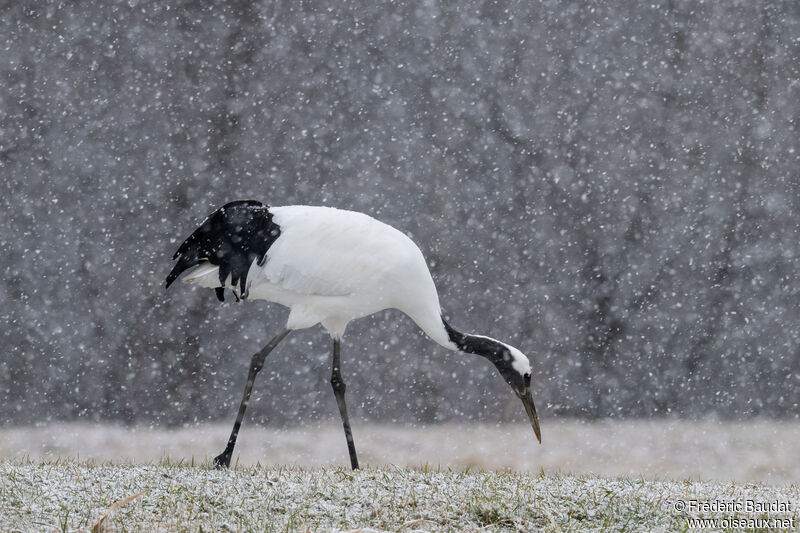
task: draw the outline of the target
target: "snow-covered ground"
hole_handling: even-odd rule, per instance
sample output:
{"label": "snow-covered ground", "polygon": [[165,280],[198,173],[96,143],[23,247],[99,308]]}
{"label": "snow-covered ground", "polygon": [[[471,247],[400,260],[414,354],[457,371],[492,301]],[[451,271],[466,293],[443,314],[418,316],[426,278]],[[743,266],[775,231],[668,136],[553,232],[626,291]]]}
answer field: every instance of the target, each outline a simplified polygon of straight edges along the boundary
{"label": "snow-covered ground", "polygon": [[[661,420],[584,422],[546,419],[542,421],[543,445],[537,444],[529,425],[444,425],[411,427],[354,423],[354,434],[360,460],[364,465],[382,465],[446,467],[555,473],[675,479],[759,482],[775,485],[800,482],[800,459],[796,443],[800,441],[800,422],[762,420],[732,423]],[[73,423],[27,428],[0,428],[0,458],[46,460],[66,457],[117,463],[144,463],[162,460],[202,463],[222,451],[231,427],[227,424],[206,424],[171,430],[141,427],[129,428]],[[246,422],[240,435],[235,456],[240,465],[293,465],[309,467],[349,465],[342,427],[335,424],[285,429],[265,428]]]}
{"label": "snow-covered ground", "polygon": [[[67,460],[45,463],[0,460],[0,529],[7,531],[366,531],[640,531],[663,532],[692,530],[686,519],[699,517],[743,520],[780,520],[780,525],[769,523],[770,530],[785,530],[798,524],[796,507],[800,494],[797,488],[722,483],[644,480],[640,478],[612,479],[593,476],[566,476],[456,470],[424,470],[395,467],[370,467],[355,473],[346,468],[253,467],[222,471],[185,464],[101,465]],[[727,506],[749,502],[773,507],[766,511],[697,510],[694,506],[707,502]],[[712,530],[742,530],[726,522],[710,525]],[[748,530],[764,526],[744,524]]]}

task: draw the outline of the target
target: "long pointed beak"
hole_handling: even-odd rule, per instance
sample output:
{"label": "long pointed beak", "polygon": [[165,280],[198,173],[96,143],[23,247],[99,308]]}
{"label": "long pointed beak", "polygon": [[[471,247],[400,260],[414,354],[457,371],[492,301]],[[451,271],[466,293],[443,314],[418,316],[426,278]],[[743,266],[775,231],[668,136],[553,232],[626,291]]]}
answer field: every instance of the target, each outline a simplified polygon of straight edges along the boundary
{"label": "long pointed beak", "polygon": [[539,420],[531,392],[530,387],[526,387],[524,394],[520,395],[519,396],[525,408],[538,442],[541,444],[541,434]]}

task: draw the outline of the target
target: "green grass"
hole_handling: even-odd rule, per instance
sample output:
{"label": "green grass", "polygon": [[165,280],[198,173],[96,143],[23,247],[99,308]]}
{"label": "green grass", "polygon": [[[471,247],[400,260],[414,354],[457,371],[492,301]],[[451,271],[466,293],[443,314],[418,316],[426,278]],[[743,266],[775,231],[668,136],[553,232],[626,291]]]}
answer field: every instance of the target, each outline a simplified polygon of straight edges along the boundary
{"label": "green grass", "polygon": [[116,465],[68,460],[44,462],[0,460],[0,530],[5,531],[224,531],[376,530],[381,531],[687,531],[687,513],[675,512],[674,503],[677,499],[789,501],[797,515],[795,503],[800,504],[800,493],[796,486],[776,487],[754,484],[713,483],[517,473],[421,468],[368,467],[356,473],[344,468],[250,467],[221,471],[188,462],[163,461],[155,464]]}

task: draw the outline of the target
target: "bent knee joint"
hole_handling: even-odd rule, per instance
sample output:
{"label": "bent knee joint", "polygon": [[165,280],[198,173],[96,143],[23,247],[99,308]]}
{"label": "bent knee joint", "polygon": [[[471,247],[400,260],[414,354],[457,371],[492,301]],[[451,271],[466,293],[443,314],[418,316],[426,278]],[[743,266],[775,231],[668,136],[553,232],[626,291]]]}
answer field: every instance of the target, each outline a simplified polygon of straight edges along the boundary
{"label": "bent knee joint", "polygon": [[333,376],[330,381],[332,387],[335,393],[340,393],[344,394],[346,390],[346,385],[342,379],[338,376]]}
{"label": "bent knee joint", "polygon": [[263,368],[265,361],[266,357],[262,357],[261,354],[257,353],[252,357],[251,362],[251,368],[255,373],[259,373]]}

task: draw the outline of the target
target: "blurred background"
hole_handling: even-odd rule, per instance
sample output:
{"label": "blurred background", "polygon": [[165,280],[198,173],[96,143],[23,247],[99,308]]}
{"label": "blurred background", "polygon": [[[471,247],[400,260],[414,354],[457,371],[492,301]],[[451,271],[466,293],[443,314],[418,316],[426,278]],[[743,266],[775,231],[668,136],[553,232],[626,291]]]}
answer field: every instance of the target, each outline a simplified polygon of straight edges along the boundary
{"label": "blurred background", "polygon": [[[212,291],[180,285],[163,291],[175,248],[212,210],[233,199],[252,198],[272,205],[319,204],[363,211],[408,233],[425,253],[450,323],[466,331],[490,335],[521,348],[534,364],[534,391],[546,440],[548,420],[651,417],[737,419],[797,416],[800,379],[800,218],[800,5],[795,1],[516,2],[512,1],[167,2],[132,1],[4,2],[0,11],[0,424],[8,426],[74,420],[167,426],[233,420],[251,355],[282,327],[288,313],[277,305],[254,301],[218,303]],[[448,352],[427,339],[408,318],[394,310],[351,323],[342,352],[350,411],[355,420],[401,424],[525,422],[525,412],[491,365],[481,358]],[[294,333],[268,360],[247,413],[256,423],[290,426],[338,417],[330,384],[330,340],[319,327]]]}

